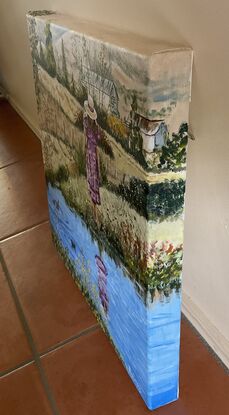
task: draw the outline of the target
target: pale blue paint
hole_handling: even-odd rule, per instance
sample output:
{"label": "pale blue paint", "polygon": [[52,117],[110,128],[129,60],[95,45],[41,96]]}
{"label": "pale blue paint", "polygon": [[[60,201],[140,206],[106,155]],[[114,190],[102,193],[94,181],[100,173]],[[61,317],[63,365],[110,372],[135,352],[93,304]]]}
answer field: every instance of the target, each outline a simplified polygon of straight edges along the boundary
{"label": "pale blue paint", "polygon": [[[176,399],[178,394],[179,345],[180,341],[180,295],[173,293],[169,301],[165,302],[155,301],[150,303],[146,306],[137,291],[133,282],[122,267],[117,265],[105,250],[100,252],[97,242],[93,240],[90,232],[81,218],[67,206],[64,198],[59,190],[48,186],[48,195],[51,223],[60,240],[61,244],[68,250],[69,257],[74,264],[76,273],[82,283],[82,274],[81,267],[77,262],[78,258],[86,264],[90,264],[90,269],[86,283],[90,295],[105,324],[129,374],[150,410],[154,409]],[[101,305],[98,293],[98,277],[95,259],[96,254],[101,257],[108,271],[107,284],[107,292],[109,299],[109,306],[108,315],[106,316]]]}

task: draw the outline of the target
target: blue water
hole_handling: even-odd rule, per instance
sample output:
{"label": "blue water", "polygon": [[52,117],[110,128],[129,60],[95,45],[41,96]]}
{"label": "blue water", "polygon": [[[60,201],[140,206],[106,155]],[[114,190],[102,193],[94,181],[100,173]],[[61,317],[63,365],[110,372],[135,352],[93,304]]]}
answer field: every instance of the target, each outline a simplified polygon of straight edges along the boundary
{"label": "blue water", "polygon": [[[178,381],[180,330],[180,296],[174,293],[171,296],[169,301],[163,302],[156,300],[152,302],[148,301],[146,305],[138,293],[133,281],[128,277],[126,271],[120,266],[115,263],[105,250],[101,252],[97,243],[92,237],[83,220],[72,210],[68,207],[61,191],[48,185],[48,197],[51,223],[63,247],[65,247],[80,281],[87,289],[119,353],[129,374],[147,405],[151,410],[176,399],[178,395]],[[98,275],[98,269],[96,265],[96,255],[101,258],[107,270],[107,283],[106,287],[109,304],[107,313],[103,307],[99,296]]]}

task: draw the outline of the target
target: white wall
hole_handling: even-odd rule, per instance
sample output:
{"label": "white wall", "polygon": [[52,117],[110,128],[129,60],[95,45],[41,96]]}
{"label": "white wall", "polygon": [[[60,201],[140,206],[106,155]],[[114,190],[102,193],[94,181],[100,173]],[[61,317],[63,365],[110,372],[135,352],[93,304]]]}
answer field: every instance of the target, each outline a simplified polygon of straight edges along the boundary
{"label": "white wall", "polygon": [[26,11],[30,9],[51,9],[96,20],[134,31],[160,40],[164,39],[189,44],[194,50],[194,66],[192,99],[190,119],[196,141],[190,143],[189,149],[186,209],[185,251],[183,286],[184,292],[184,310],[227,364],[229,360],[229,227],[229,141],[228,126],[229,104],[229,26],[228,22],[229,8],[228,0],[211,1],[207,0],[114,0],[34,0],[4,0],[0,6],[0,71],[4,83],[13,101],[29,121],[36,127],[37,121],[32,73],[25,17]]}

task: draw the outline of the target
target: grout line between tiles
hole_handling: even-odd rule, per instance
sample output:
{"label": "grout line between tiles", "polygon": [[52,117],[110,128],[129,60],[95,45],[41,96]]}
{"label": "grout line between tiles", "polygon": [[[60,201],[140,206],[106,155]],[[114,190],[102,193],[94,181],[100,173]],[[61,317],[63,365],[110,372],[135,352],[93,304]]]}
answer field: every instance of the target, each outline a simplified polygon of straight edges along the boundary
{"label": "grout line between tiles", "polygon": [[[2,166],[0,166],[0,171],[4,169],[5,168],[7,168],[14,165],[25,161],[29,161],[34,155],[39,154],[39,151],[37,150],[28,155],[19,159],[20,160],[17,160],[10,162],[9,163]],[[41,161],[42,159],[42,154],[41,156]],[[40,152],[41,154],[41,151]]]}
{"label": "grout line between tiles", "polygon": [[16,161],[12,162],[11,162],[2,166],[0,166],[0,171],[4,169],[14,165],[18,163],[19,160]]}
{"label": "grout line between tiles", "polygon": [[45,219],[45,220],[39,222],[31,226],[26,227],[21,230],[21,231],[14,233],[10,234],[3,238],[0,238],[0,243],[4,242],[8,240],[18,236],[36,228],[43,224],[49,223],[49,219]]}
{"label": "grout line between tiles", "polygon": [[85,336],[90,333],[92,333],[100,328],[100,324],[96,324],[92,326],[84,330],[83,330],[75,335],[70,337],[65,340],[60,342],[49,348],[45,351],[39,354],[41,358],[51,353],[54,351],[58,350],[64,346],[80,338]]}
{"label": "grout line between tiles", "polygon": [[33,359],[29,359],[27,360],[22,362],[14,367],[0,372],[0,382],[1,380],[1,379],[11,374],[12,374],[17,371],[31,364],[32,363],[34,363],[34,361]]}
{"label": "grout line between tiles", "polygon": [[38,352],[30,329],[20,302],[15,289],[2,252],[0,251],[0,262],[9,285],[10,290],[15,303],[18,314],[22,325],[25,331],[26,336],[32,352],[34,360],[38,370],[42,384],[46,393],[49,402],[53,413],[53,415],[60,415],[59,411],[47,379],[45,372],[41,363],[40,357]]}

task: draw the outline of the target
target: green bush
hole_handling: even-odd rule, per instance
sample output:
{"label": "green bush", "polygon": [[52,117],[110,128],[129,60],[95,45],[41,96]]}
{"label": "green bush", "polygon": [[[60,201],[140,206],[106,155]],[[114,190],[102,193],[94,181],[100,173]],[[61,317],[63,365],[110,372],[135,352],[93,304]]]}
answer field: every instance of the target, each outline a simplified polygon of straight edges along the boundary
{"label": "green bush", "polygon": [[160,160],[158,167],[164,169],[175,170],[181,168],[186,162],[186,148],[188,140],[188,123],[182,123],[179,129],[178,134],[173,133],[171,138],[168,139],[166,146],[162,147],[161,153]]}
{"label": "green bush", "polygon": [[98,145],[104,152],[106,154],[112,159],[114,159],[114,155],[112,147],[110,144],[104,131],[100,129],[100,139],[98,143]]}
{"label": "green bush", "polygon": [[84,103],[86,99],[87,101],[87,91],[85,87],[83,86],[85,85],[80,84],[80,86],[76,87],[75,92],[75,97],[81,105],[83,107],[84,107]]}
{"label": "green bush", "polygon": [[166,289],[171,288],[180,289],[181,280],[182,264],[183,250],[182,245],[175,248],[172,248],[171,252],[166,251],[162,248],[158,253],[156,259],[152,268],[148,268],[144,274],[143,280],[150,289],[156,289],[164,291],[166,294]]}
{"label": "green bush", "polygon": [[182,211],[184,203],[185,181],[181,179],[177,181],[175,180],[158,183],[150,185],[146,182],[134,177],[132,177],[128,183],[120,183],[118,186],[112,183],[107,183],[106,186],[110,192],[111,191],[124,199],[129,203],[131,207],[135,209],[137,213],[147,218],[145,219],[159,221],[178,214]]}
{"label": "green bush", "polygon": [[51,184],[52,186],[56,186],[56,185],[61,183],[67,181],[69,177],[69,172],[66,166],[61,165],[56,172],[51,169],[46,169],[45,172],[46,182]]}
{"label": "green bush", "polygon": [[69,172],[67,168],[68,167],[66,167],[62,165],[61,165],[57,171],[56,174],[56,179],[59,183],[67,181],[69,177]]}
{"label": "green bush", "polygon": [[148,217],[151,220],[164,219],[168,217],[168,216],[172,216],[180,213],[183,208],[184,203],[185,181],[181,179],[177,180],[179,181],[173,180],[154,184],[149,187],[149,193],[147,201],[147,205]]}
{"label": "green bush", "polygon": [[82,143],[79,143],[79,144],[75,152],[74,158],[76,163],[76,167],[79,175],[86,176],[86,162],[85,149]]}
{"label": "green bush", "polygon": [[83,111],[80,111],[75,122],[75,126],[81,131],[83,131]]}
{"label": "green bush", "polygon": [[118,194],[122,196],[130,205],[132,207],[141,215],[142,215],[147,218],[147,198],[149,190],[149,186],[146,182],[141,180],[134,177],[132,177],[127,185],[125,184],[119,184],[118,189]]}
{"label": "green bush", "polygon": [[[123,148],[126,152],[132,155],[135,159],[144,169],[148,169],[148,166],[144,157],[142,153],[142,143],[139,143],[141,136],[140,138],[140,133],[138,128],[136,126],[133,141],[134,139],[134,146],[133,143],[130,149],[129,147],[128,140],[126,137],[122,137],[121,135],[114,132],[111,128],[108,122],[107,116],[107,112],[102,108],[99,107],[95,101],[95,106],[97,114],[98,123],[101,128],[103,129],[117,141]],[[131,140],[132,142],[132,137]]]}
{"label": "green bush", "polygon": [[105,165],[102,159],[100,157],[99,160],[99,164],[100,180],[100,186],[104,186],[108,183],[107,174],[107,170]]}

